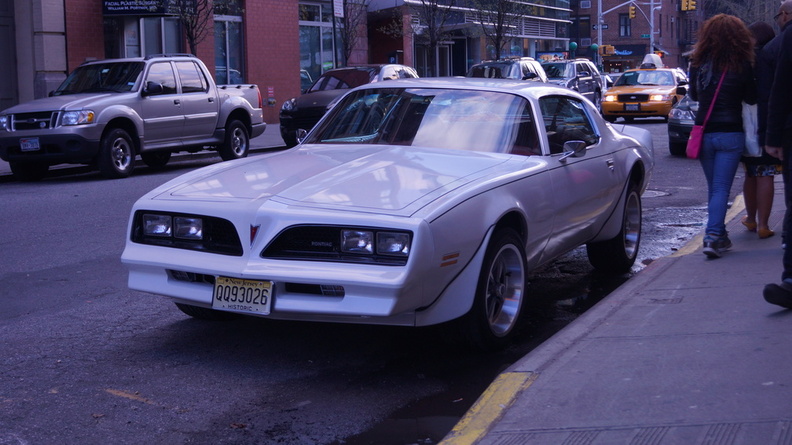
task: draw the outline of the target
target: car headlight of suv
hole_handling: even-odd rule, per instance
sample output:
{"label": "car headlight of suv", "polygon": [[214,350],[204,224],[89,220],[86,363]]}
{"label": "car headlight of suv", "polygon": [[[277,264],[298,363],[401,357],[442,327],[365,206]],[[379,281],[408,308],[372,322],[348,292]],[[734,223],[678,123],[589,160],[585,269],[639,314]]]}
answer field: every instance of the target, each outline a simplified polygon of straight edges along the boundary
{"label": "car headlight of suv", "polygon": [[11,121],[10,116],[6,115],[0,115],[0,130],[6,131],[10,131],[10,123]]}
{"label": "car headlight of suv", "polygon": [[285,101],[282,106],[281,109],[282,112],[288,112],[293,110],[296,99],[295,98],[291,98],[291,99]]}
{"label": "car headlight of suv", "polygon": [[91,110],[80,110],[78,111],[67,111],[62,114],[61,120],[61,124],[65,126],[81,125],[86,124],[90,124],[94,123],[95,119],[95,113]]}

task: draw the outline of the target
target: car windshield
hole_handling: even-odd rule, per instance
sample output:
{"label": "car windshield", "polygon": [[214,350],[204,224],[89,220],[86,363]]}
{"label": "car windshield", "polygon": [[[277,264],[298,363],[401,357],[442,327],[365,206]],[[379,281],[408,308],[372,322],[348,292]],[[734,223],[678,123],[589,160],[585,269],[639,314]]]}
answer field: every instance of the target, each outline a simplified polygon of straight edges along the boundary
{"label": "car windshield", "polygon": [[520,134],[533,131],[534,122],[527,101],[515,95],[497,92],[443,89],[382,88],[361,90],[349,94],[333,108],[330,115],[311,134],[305,143],[329,144],[378,144],[432,147],[485,152],[508,152]]}
{"label": "car windshield", "polygon": [[572,63],[544,63],[542,65],[549,79],[571,78],[574,77],[573,68]]}
{"label": "car windshield", "polygon": [[494,78],[498,79],[515,78],[520,78],[521,76],[512,72],[514,64],[508,63],[485,63],[471,67],[466,76],[466,77],[481,78]]}
{"label": "car windshield", "polygon": [[144,67],[144,62],[107,62],[80,66],[73,71],[53,93],[53,95],[59,95],[101,92],[128,92],[134,88]]}
{"label": "car windshield", "polygon": [[674,78],[671,72],[665,71],[654,71],[649,70],[645,71],[628,71],[621,75],[614,85],[617,86],[632,86],[636,85],[651,86],[671,86],[675,85]]}
{"label": "car windshield", "polygon": [[378,70],[374,68],[360,68],[358,69],[349,69],[329,71],[321,75],[308,91],[311,92],[340,89],[348,89],[367,84],[372,82],[378,74]]}

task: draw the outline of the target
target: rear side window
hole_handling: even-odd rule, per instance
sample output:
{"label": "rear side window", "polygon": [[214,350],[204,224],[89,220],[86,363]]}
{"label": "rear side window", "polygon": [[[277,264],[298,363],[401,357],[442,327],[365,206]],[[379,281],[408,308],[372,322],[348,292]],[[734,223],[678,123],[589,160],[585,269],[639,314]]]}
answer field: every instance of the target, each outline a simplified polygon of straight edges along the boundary
{"label": "rear side window", "polygon": [[194,62],[176,62],[177,71],[178,71],[183,93],[204,92],[208,91],[208,83],[203,74]]}

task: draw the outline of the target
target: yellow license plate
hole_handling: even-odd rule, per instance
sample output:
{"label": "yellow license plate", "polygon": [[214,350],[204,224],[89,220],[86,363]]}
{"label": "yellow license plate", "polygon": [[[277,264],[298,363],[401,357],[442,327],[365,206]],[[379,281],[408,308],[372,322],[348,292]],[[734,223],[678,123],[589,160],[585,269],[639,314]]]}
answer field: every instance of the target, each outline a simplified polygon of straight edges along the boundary
{"label": "yellow license plate", "polygon": [[212,308],[220,310],[266,315],[270,314],[272,295],[272,289],[273,283],[270,281],[262,281],[223,277],[217,277],[215,281],[214,291],[212,303]]}

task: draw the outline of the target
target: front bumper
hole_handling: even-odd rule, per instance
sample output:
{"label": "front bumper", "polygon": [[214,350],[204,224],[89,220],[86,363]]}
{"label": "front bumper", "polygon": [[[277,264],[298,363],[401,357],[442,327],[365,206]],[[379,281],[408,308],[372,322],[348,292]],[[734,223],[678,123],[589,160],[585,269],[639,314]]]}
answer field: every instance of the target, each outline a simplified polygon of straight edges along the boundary
{"label": "front bumper", "polygon": [[[75,132],[61,132],[53,135],[51,130],[45,131],[28,131],[0,132],[0,158],[8,162],[45,164],[52,165],[63,163],[86,164],[93,162],[100,149],[100,138]],[[21,140],[37,138],[39,147],[37,150],[23,151],[21,145]]]}
{"label": "front bumper", "polygon": [[691,131],[693,126],[692,122],[686,124],[679,121],[669,120],[668,125],[668,133],[669,143],[687,143]]}
{"label": "front bumper", "polygon": [[672,107],[671,103],[657,102],[638,102],[634,103],[612,102],[607,102],[603,101],[601,104],[602,115],[607,116],[634,117],[667,117]]}

